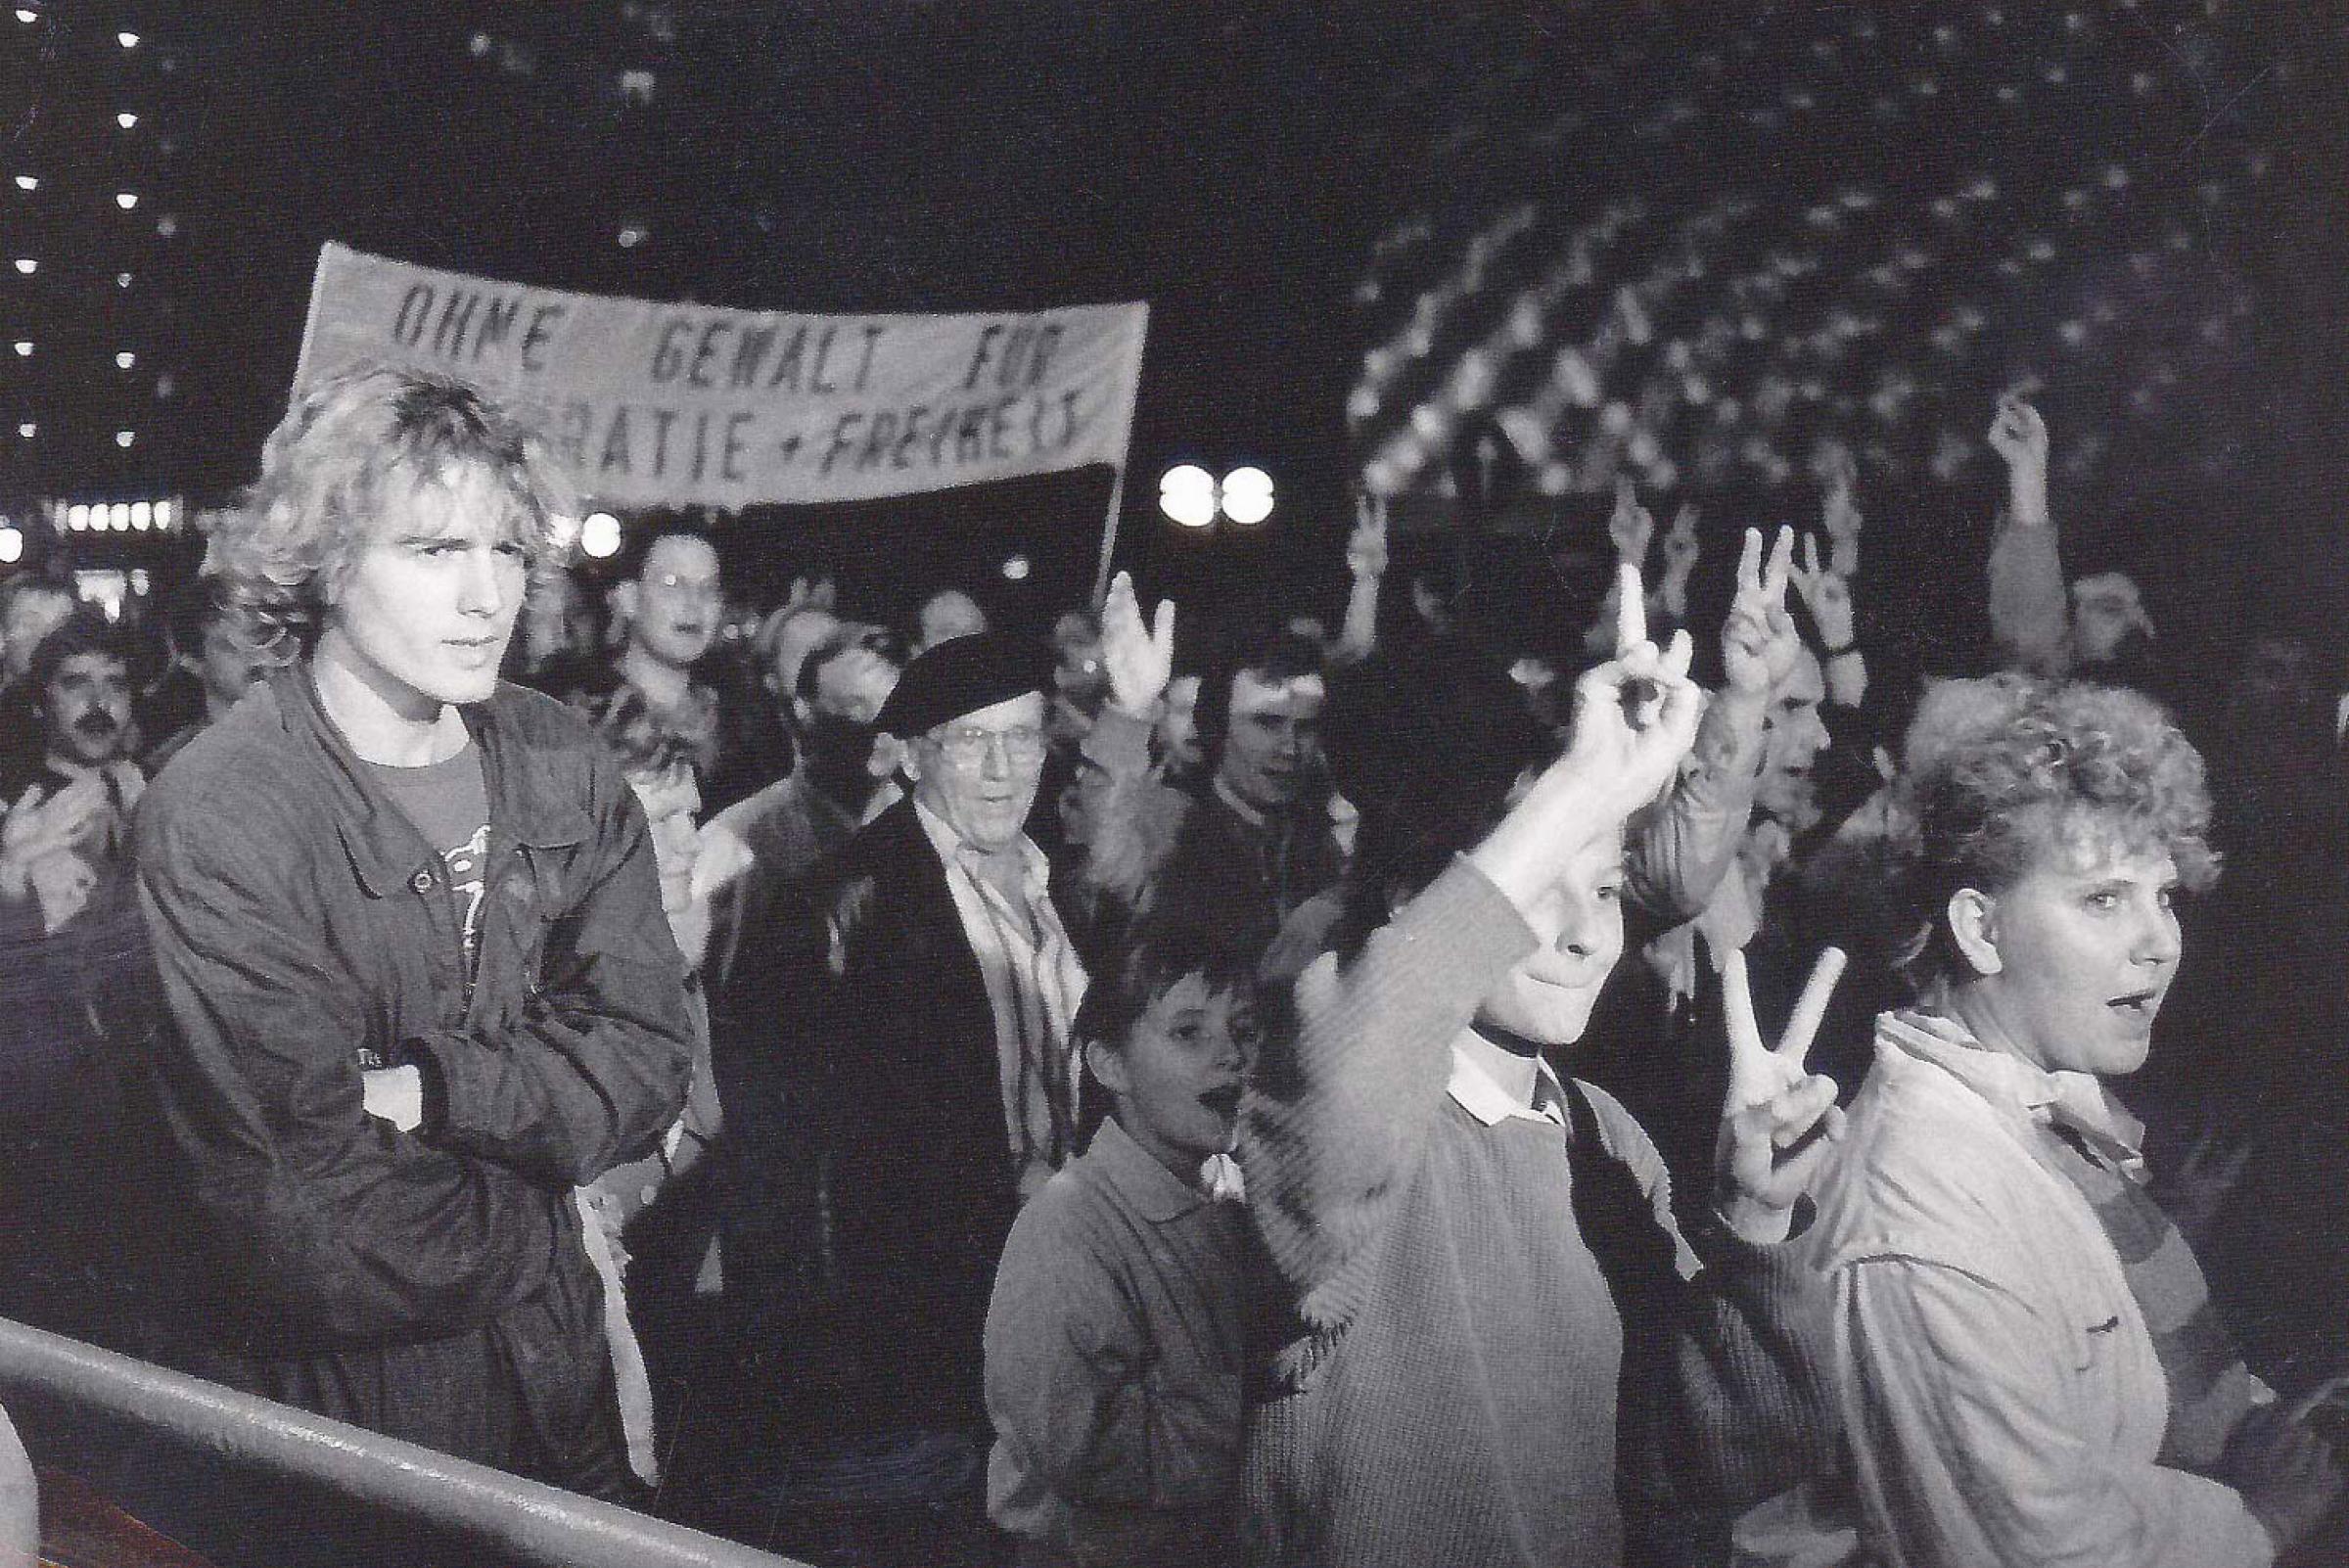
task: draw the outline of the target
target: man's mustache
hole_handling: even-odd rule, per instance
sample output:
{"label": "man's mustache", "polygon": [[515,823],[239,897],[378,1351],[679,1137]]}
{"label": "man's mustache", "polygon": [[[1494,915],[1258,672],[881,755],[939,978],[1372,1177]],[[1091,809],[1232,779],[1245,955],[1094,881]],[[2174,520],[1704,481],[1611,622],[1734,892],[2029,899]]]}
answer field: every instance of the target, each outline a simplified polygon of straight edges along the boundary
{"label": "man's mustache", "polygon": [[112,715],[102,710],[91,710],[71,720],[71,727],[82,734],[95,738],[110,738],[118,733],[122,727]]}

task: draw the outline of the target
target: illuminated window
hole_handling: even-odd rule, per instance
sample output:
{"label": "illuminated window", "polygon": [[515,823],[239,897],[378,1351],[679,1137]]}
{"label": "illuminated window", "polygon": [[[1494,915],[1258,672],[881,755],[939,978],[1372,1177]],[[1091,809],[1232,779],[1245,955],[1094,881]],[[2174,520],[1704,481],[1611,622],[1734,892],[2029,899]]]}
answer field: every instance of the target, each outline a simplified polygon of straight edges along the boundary
{"label": "illuminated window", "polygon": [[118,447],[125,448],[132,446],[136,438],[136,432],[129,430],[116,431],[115,438]]}

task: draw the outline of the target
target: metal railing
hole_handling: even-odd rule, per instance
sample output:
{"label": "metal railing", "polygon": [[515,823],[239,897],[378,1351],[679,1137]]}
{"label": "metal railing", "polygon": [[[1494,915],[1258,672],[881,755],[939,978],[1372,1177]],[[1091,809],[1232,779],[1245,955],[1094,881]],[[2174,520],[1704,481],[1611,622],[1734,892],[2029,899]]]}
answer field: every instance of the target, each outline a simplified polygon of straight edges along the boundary
{"label": "metal railing", "polygon": [[227,1388],[9,1320],[0,1318],[0,1397],[50,1401],[80,1414],[129,1425],[261,1473],[327,1488],[356,1503],[480,1540],[518,1561],[555,1568],[806,1568],[789,1559]]}

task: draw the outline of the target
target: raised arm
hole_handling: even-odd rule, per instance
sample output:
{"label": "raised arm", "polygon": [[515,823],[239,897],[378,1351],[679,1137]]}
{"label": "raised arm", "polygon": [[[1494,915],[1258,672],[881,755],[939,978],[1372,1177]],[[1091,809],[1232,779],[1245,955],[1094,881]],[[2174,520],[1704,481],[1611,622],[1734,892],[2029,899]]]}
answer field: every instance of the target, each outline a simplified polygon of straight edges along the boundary
{"label": "raised arm", "polygon": [[[1628,812],[1658,791],[1691,742],[1700,697],[1685,675],[1689,646],[1683,633],[1668,655],[1643,642],[1578,681],[1573,742],[1484,842],[1416,897],[1344,966],[1327,954],[1299,979],[1293,1027],[1275,1032],[1260,1059],[1244,1115],[1242,1156],[1261,1231],[1310,1323],[1325,1329],[1349,1320],[1359,1281],[1349,1266],[1374,1244],[1421,1156],[1450,1075],[1450,1046],[1502,975],[1532,949],[1533,936],[1522,915],[1594,835],[1616,833]],[[1638,603],[1635,576],[1626,603]]]}
{"label": "raised arm", "polygon": [[1375,652],[1380,585],[1389,564],[1388,516],[1385,499],[1364,492],[1358,502],[1358,520],[1349,541],[1346,556],[1351,584],[1342,625],[1332,657],[1335,664],[1343,666],[1359,663]]}
{"label": "raised arm", "polygon": [[1721,638],[1726,686],[1707,705],[1689,760],[1666,800],[1635,821],[1626,845],[1627,895],[1638,908],[1669,926],[1692,919],[1708,905],[1731,863],[1748,820],[1762,758],[1764,719],[1771,691],[1794,666],[1801,643],[1783,602],[1793,549],[1791,530],[1781,530],[1766,560],[1760,530],[1747,530],[1737,570],[1737,586]]}
{"label": "raised arm", "polygon": [[1810,613],[1821,638],[1820,659],[1829,702],[1840,708],[1858,710],[1865,703],[1867,681],[1865,659],[1856,640],[1857,628],[1850,574],[1832,565],[1837,546],[1832,545],[1823,563],[1817,535],[1805,535],[1802,559],[1791,574],[1791,582]]}
{"label": "raised arm", "polygon": [[2002,668],[2061,674],[2069,661],[2069,610],[2057,535],[2049,505],[2049,433],[2044,419],[2030,404],[2012,394],[2001,400],[1988,438],[2007,467],[2008,512],[1993,542],[1988,569],[1988,605],[1994,650]]}
{"label": "raised arm", "polygon": [[1073,866],[1082,899],[1128,916],[1135,911],[1174,840],[1166,821],[1170,791],[1150,774],[1147,743],[1172,669],[1175,614],[1174,601],[1162,601],[1145,624],[1128,574],[1119,573],[1113,581],[1101,614],[1101,652],[1110,687],[1109,700],[1080,748],[1083,763],[1102,770],[1109,782],[1092,815],[1092,836]]}

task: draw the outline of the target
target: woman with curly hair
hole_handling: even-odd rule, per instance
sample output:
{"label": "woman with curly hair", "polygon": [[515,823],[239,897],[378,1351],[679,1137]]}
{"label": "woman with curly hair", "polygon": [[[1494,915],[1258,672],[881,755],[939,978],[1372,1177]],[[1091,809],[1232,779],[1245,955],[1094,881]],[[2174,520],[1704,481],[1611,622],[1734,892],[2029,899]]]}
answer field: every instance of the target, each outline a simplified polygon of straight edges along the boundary
{"label": "woman with curly hair", "polygon": [[2004,690],[2003,721],[1968,724],[1960,744],[1933,752],[1901,782],[1897,863],[1910,929],[1898,959],[1914,1003],[1878,1019],[1874,1063],[1820,1198],[1819,1247],[1832,1286],[1836,1367],[1861,1540],[1869,1561],[1952,1568],[2061,1564],[2193,1568],[2267,1563],[2319,1526],[2341,1485],[2330,1454],[2244,1367],[2214,1312],[2192,1252],[2145,1189],[2139,1128],[2102,1082],[2140,1068],[2182,952],[2174,897],[2215,879],[2202,761],[2154,704],[2135,693],[2078,683],[2022,682]]}

